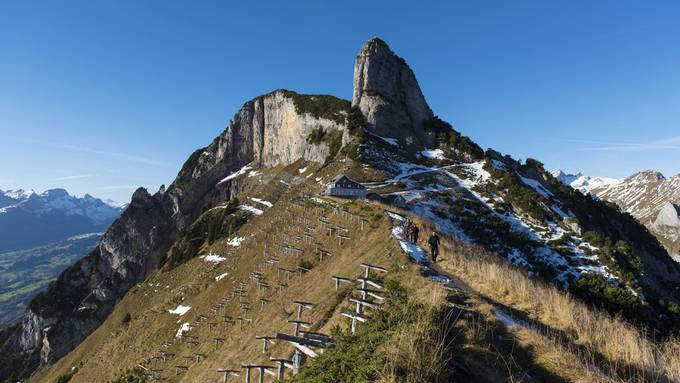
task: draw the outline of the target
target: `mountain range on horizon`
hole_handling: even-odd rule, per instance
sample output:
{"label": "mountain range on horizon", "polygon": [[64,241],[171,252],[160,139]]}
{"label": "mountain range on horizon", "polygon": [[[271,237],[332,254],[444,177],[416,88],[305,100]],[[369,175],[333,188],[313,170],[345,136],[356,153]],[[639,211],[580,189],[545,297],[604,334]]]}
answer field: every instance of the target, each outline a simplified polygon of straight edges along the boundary
{"label": "mountain range on horizon", "polygon": [[[676,195],[677,181],[640,173],[620,181],[548,172],[538,159],[517,160],[490,148],[485,150],[432,112],[410,66],[380,38],[367,40],[354,59],[352,100],[278,89],[246,101],[222,131],[187,158],[172,184],[153,193],[141,187],[88,255],[63,271],[50,286],[31,300],[19,323],[0,332],[0,376],[37,382],[134,382],[157,378],[187,382],[213,381],[235,368],[262,366],[261,381],[273,361],[280,361],[279,377],[293,375],[285,368],[303,360],[296,382],[343,381],[341,375],[376,382],[380,373],[407,374],[401,363],[439,366],[414,381],[514,381],[519,375],[523,381],[617,381],[633,376],[665,381],[673,366],[662,352],[646,352],[649,340],[641,335],[630,344],[655,358],[655,363],[625,363],[600,341],[584,341],[584,333],[600,335],[600,328],[626,329],[626,336],[647,330],[664,336],[680,331],[680,265],[638,219],[605,201],[618,201],[645,216]],[[94,223],[112,208],[102,201],[87,197],[76,201],[64,191],[25,195],[19,203],[5,203],[1,214],[33,215],[38,219],[55,215]],[[371,195],[367,200],[349,200],[326,195],[327,186],[341,174],[354,180]],[[443,250],[440,262],[429,261],[427,239],[406,240],[403,226],[407,218],[417,223],[424,233],[439,232]],[[669,192],[649,198],[649,208],[634,204],[639,192],[661,188]],[[666,226],[675,222],[668,207],[653,219]],[[436,357],[413,360],[415,354],[440,350]],[[572,363],[569,368],[555,369],[556,361]],[[535,289],[545,292],[540,303]],[[399,347],[411,344],[408,355]],[[562,311],[551,311],[559,300]],[[577,190],[580,186],[598,199]]]}
{"label": "mountain range on horizon", "polygon": [[0,191],[0,329],[16,321],[25,310],[29,301],[41,291],[63,271],[92,250],[101,235],[120,214],[126,206],[110,201],[104,201],[87,194],[82,197],[73,196],[63,189],[55,188],[39,193],[29,190],[14,190]]}
{"label": "mountain range on horizon", "polygon": [[561,182],[586,194],[589,193],[602,199],[613,203],[620,207],[622,211],[629,213],[647,227],[676,260],[680,261],[680,173],[670,177],[665,177],[661,172],[654,170],[649,170],[637,172],[627,177],[617,179],[613,178],[594,177],[586,176],[581,173],[569,174],[559,170],[554,170],[551,174]]}
{"label": "mountain range on horizon", "polygon": [[82,197],[71,196],[65,189],[56,188],[40,193],[29,190],[0,191],[0,252],[10,251],[30,248],[65,239],[69,237],[85,233],[103,232],[124,209],[125,205],[110,201],[104,201],[87,194]]}

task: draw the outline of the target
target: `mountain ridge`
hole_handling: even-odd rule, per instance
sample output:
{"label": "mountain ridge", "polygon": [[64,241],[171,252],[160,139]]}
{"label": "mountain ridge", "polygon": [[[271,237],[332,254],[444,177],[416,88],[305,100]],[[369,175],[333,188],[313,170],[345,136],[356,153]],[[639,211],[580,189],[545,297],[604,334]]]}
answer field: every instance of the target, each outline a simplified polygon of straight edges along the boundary
{"label": "mountain ridge", "polygon": [[400,197],[411,212],[432,221],[436,228],[463,241],[483,245],[486,250],[539,278],[573,292],[585,301],[648,323],[660,331],[670,331],[675,313],[665,304],[678,302],[677,292],[670,288],[680,281],[680,268],[635,220],[603,203],[567,188],[552,177],[538,160],[529,159],[522,163],[492,150],[484,150],[431,112],[410,68],[381,40],[372,39],[362,47],[355,61],[353,102],[329,96],[299,94],[279,89],[246,102],[225,128],[209,145],[192,153],[171,185],[152,194],[142,188],[134,192],[130,205],[108,230],[92,253],[62,273],[52,287],[34,299],[20,325],[1,334],[4,372],[24,376],[63,357],[102,324],[114,310],[118,301],[151,275],[160,278],[202,254],[204,258],[213,241],[229,238],[254,218],[268,214],[248,203],[270,188],[271,201],[287,193],[321,192],[324,182],[343,172],[362,182],[386,204]]}
{"label": "mountain ridge", "polygon": [[614,203],[624,211],[630,213],[651,231],[659,240],[674,258],[680,259],[680,226],[674,220],[671,206],[680,204],[680,173],[670,177],[664,176],[661,172],[652,169],[637,172],[620,179],[599,179],[603,181],[584,186],[582,179],[598,179],[584,176],[572,181],[568,185],[585,193],[590,193],[604,200]]}
{"label": "mountain ridge", "polygon": [[[88,194],[80,198],[71,195],[64,189],[57,188],[47,190],[42,193],[37,193],[31,190],[27,191],[20,189],[16,191],[0,191],[0,252],[33,247],[64,239],[70,236],[85,233],[103,231],[123,210],[124,206],[115,207],[103,201]],[[37,231],[41,232],[39,236],[32,234]]]}

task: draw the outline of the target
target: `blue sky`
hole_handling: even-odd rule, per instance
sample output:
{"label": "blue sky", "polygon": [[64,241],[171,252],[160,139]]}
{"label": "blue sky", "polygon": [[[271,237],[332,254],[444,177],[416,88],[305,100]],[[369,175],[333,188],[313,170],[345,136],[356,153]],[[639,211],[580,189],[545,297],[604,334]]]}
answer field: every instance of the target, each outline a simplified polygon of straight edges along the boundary
{"label": "blue sky", "polygon": [[354,56],[364,42],[375,35],[382,38],[411,65],[434,112],[480,144],[520,158],[535,157],[548,167],[618,178],[639,170],[655,168],[670,176],[680,172],[680,13],[678,2],[604,1],[537,2],[521,1],[411,2],[393,1],[259,1],[253,2],[103,1],[8,1],[0,3],[0,189],[65,187],[68,191],[127,201],[136,185],[157,189],[161,183],[169,184],[190,152],[211,142],[245,101],[279,87],[306,93],[326,93],[350,99]]}

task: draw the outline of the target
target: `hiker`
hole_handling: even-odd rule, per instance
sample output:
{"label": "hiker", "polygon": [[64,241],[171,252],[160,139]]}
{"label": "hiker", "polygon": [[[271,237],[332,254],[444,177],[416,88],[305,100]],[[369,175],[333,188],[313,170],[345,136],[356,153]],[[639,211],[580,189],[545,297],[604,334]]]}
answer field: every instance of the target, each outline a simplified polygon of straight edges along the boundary
{"label": "hiker", "polygon": [[431,255],[433,262],[436,263],[439,252],[439,247],[440,239],[438,235],[433,231],[428,240],[428,244],[430,245]]}
{"label": "hiker", "polygon": [[418,240],[419,232],[419,228],[414,223],[412,231],[412,242],[417,244]]}
{"label": "hiker", "polygon": [[407,222],[406,233],[407,239],[410,241],[412,241],[413,225],[413,224],[409,219]]}

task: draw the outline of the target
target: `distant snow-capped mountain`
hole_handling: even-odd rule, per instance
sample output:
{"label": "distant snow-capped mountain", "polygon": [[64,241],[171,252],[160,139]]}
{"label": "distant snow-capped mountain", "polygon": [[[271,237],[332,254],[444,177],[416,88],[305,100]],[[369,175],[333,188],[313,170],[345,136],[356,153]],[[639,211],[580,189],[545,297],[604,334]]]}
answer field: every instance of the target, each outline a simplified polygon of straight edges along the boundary
{"label": "distant snow-capped mountain", "polygon": [[585,193],[589,193],[594,189],[601,189],[610,186],[616,185],[620,183],[621,179],[602,177],[593,177],[582,174],[584,173],[570,174],[566,173],[559,169],[552,172],[553,177],[564,184]]}
{"label": "distant snow-capped mountain", "polygon": [[29,248],[61,240],[74,235],[103,231],[119,216],[125,206],[111,202],[106,202],[87,194],[81,198],[70,195],[63,189],[51,189],[41,193],[19,189],[15,191],[0,191],[0,252]]}
{"label": "distant snow-capped mountain", "polygon": [[565,173],[559,169],[551,173],[559,181],[584,193],[590,193],[601,199],[612,202],[619,206],[622,210],[631,214],[651,231],[674,257],[680,260],[680,174],[667,178],[660,172],[653,170],[641,171],[621,179],[594,177],[585,176],[581,173],[574,175]]}

